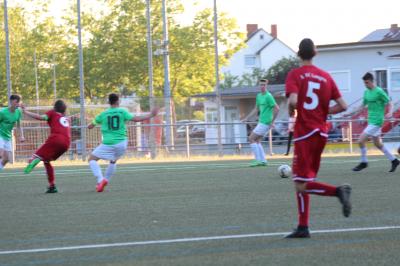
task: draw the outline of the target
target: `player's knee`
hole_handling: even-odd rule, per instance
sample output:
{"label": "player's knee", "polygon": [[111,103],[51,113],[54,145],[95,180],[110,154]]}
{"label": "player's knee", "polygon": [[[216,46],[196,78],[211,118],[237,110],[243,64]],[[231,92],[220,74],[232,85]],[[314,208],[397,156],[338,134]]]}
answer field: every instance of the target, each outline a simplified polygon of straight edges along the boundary
{"label": "player's knee", "polygon": [[294,185],[295,185],[296,192],[300,192],[301,193],[305,191],[306,189],[306,183],[304,182],[300,182],[296,181]]}

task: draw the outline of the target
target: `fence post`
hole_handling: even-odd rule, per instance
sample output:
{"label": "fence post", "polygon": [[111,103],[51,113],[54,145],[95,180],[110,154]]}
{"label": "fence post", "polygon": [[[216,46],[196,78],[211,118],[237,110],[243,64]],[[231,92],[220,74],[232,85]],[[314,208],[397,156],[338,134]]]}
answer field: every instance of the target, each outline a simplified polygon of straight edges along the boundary
{"label": "fence post", "polygon": [[270,129],[269,132],[269,148],[270,154],[271,156],[275,153],[273,153],[272,136],[272,129]]}
{"label": "fence post", "polygon": [[185,127],[186,129],[186,148],[187,158],[190,158],[190,141],[189,130],[189,126],[187,123]]}
{"label": "fence post", "polygon": [[352,137],[353,133],[352,128],[352,122],[350,119],[349,124],[349,138],[350,152],[352,155],[353,151],[353,141]]}

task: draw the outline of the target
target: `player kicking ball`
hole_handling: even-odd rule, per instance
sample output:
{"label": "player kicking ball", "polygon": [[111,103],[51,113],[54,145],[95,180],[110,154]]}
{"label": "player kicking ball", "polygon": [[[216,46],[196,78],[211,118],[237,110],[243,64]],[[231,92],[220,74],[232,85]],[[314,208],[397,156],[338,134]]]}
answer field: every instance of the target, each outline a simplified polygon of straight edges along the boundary
{"label": "player kicking ball", "polygon": [[[326,122],[328,114],[335,114],[347,110],[347,105],[342,98],[340,93],[332,77],[326,72],[318,68],[312,64],[312,59],[316,54],[314,43],[309,39],[304,39],[300,42],[298,55],[304,65],[289,72],[286,82],[286,95],[289,99],[289,114],[293,114],[297,109],[297,118],[294,130],[294,147],[293,172],[293,179],[296,191],[296,196],[298,208],[298,227],[290,234],[285,238],[307,238],[311,236],[308,228],[309,220],[309,216],[310,194],[324,196],[337,197],[342,205],[343,216],[347,217],[350,215],[352,206],[350,200],[351,188],[348,184],[337,187],[326,183],[315,182],[319,170],[321,157],[324,148],[327,141],[327,126]],[[336,104],[330,107],[330,101],[334,101]]]}
{"label": "player kicking ball", "polygon": [[46,193],[57,193],[58,191],[55,184],[55,176],[54,169],[50,162],[56,160],[69,149],[71,137],[71,131],[69,118],[66,117],[65,114],[67,107],[64,101],[58,100],[54,103],[54,108],[43,115],[40,115],[26,110],[26,108],[22,106],[23,113],[34,119],[47,122],[50,128],[50,134],[45,142],[32,156],[27,167],[24,169],[25,174],[29,174],[40,161],[43,161],[46,171],[49,185],[47,189]]}
{"label": "player kicking ball", "polygon": [[[97,179],[96,192],[103,192],[104,188],[109,182],[116,169],[116,163],[119,158],[124,155],[127,148],[128,141],[126,123],[130,121],[138,122],[149,119],[157,115],[158,111],[158,108],[153,109],[150,114],[143,116],[135,116],[123,108],[120,108],[119,96],[115,93],[111,93],[108,98],[110,106],[107,110],[96,116],[92,123],[88,125],[88,129],[92,129],[97,125],[101,125],[101,132],[103,141],[101,145],[94,149],[89,158],[89,165],[94,175]],[[99,159],[110,161],[103,178],[102,171],[98,163]]]}

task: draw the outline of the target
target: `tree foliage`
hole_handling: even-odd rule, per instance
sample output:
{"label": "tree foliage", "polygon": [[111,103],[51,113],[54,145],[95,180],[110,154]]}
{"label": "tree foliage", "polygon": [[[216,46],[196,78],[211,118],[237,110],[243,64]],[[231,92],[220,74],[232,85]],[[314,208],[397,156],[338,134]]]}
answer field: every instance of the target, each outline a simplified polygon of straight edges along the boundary
{"label": "tree foliage", "polygon": [[[134,93],[140,96],[148,96],[148,68],[146,32],[145,0],[110,0],[108,1],[90,1],[94,4],[106,5],[105,14],[98,14],[88,9],[82,13],[85,94],[88,100],[103,98],[111,91],[118,91],[126,95]],[[28,11],[22,6],[9,7],[9,19],[13,92],[22,94],[25,99],[35,99],[35,81],[33,55],[36,50],[39,79],[40,98],[53,98],[53,57],[57,75],[57,97],[79,99],[79,84],[76,15],[76,5],[66,11],[61,25],[56,23],[53,17],[49,16],[47,8],[48,0],[35,1],[36,8],[32,11]],[[184,97],[213,90],[215,84],[214,67],[213,12],[209,9],[199,11],[190,25],[181,25],[177,20],[176,15],[184,12],[181,1],[168,1],[170,72],[171,94],[178,100]],[[230,56],[240,48],[245,34],[238,32],[236,21],[222,13],[219,17],[219,43],[224,49],[224,56],[220,57],[221,66],[226,63]],[[151,7],[152,15],[151,19],[153,40],[162,40],[161,0],[154,0]],[[164,79],[163,57],[154,55],[154,92],[156,96],[163,96]],[[6,102],[6,94],[5,61],[0,66],[1,75],[0,80],[1,90],[0,101]],[[0,56],[5,59],[5,48],[2,44],[0,48]],[[0,31],[0,40],[4,45],[5,39],[4,31]],[[3,20],[3,10],[1,10],[1,19]],[[153,44],[153,50],[159,48]]]}

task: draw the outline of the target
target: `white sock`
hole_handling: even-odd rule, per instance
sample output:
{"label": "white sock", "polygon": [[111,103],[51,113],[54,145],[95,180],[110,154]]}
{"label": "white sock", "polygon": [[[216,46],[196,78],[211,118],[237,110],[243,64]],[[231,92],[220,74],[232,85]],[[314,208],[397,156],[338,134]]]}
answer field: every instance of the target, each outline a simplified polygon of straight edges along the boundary
{"label": "white sock", "polygon": [[365,147],[361,148],[360,147],[361,155],[361,162],[367,163],[368,162],[367,157],[367,148]]}
{"label": "white sock", "polygon": [[391,161],[393,161],[395,158],[389,151],[384,144],[382,148],[381,149],[381,150],[387,158],[388,159]]}
{"label": "white sock", "polygon": [[93,160],[92,160],[88,162],[90,163],[89,164],[94,176],[97,178],[97,183],[100,183],[102,181],[103,177],[100,166],[99,165],[97,161]]}
{"label": "white sock", "polygon": [[258,144],[258,148],[260,156],[260,161],[265,162],[267,161],[265,157],[266,157],[265,154],[264,149],[261,142]]}
{"label": "white sock", "polygon": [[260,160],[259,157],[260,159],[258,144],[256,143],[251,143],[250,145],[254,155],[255,159],[256,160]]}
{"label": "white sock", "polygon": [[105,172],[105,178],[108,180],[106,181],[110,181],[110,179],[114,173],[116,169],[116,163],[110,163],[107,168]]}

